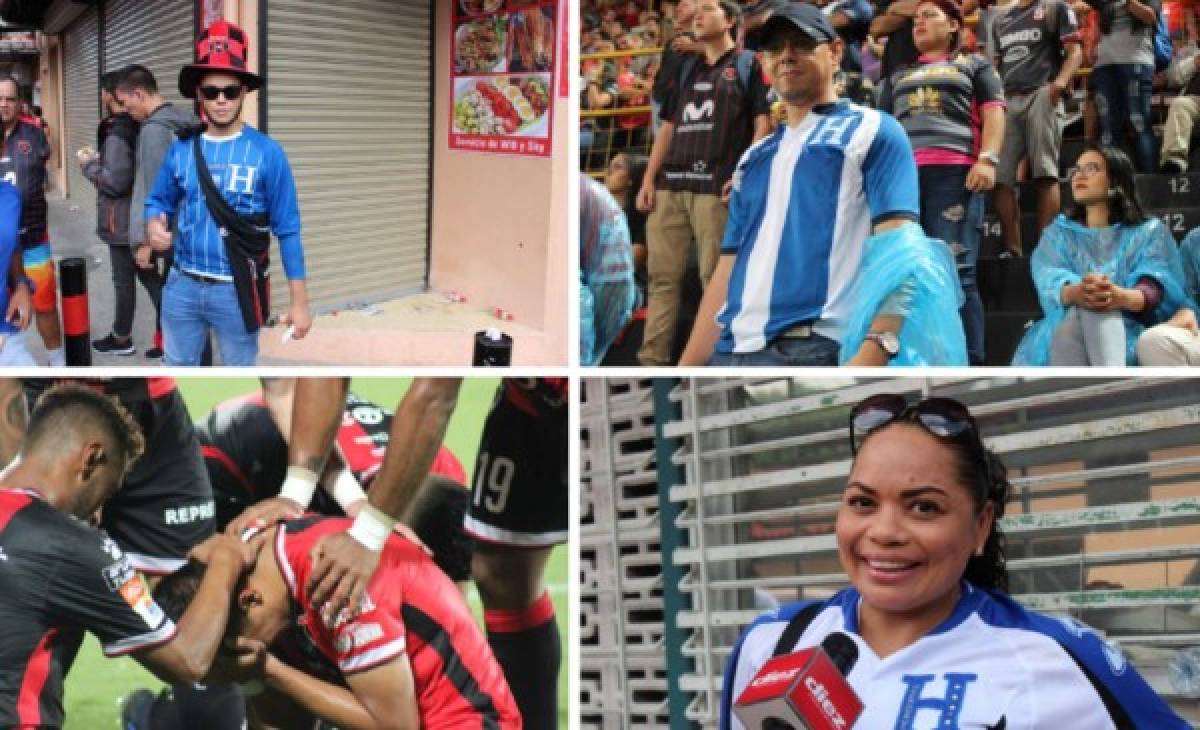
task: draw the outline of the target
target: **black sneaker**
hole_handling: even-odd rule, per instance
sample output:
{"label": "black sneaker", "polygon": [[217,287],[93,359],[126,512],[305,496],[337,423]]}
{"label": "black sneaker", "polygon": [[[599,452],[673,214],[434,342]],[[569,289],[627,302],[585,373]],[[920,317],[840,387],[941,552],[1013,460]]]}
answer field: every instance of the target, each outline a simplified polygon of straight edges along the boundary
{"label": "black sneaker", "polygon": [[160,359],[163,357],[164,353],[161,348],[152,346],[144,351],[145,357],[151,359]]}
{"label": "black sneaker", "polygon": [[102,354],[111,354],[128,356],[134,354],[136,350],[132,342],[132,337],[123,343],[118,340],[111,333],[103,339],[94,340],[92,344],[94,350]]}
{"label": "black sneaker", "polygon": [[143,688],[134,691],[117,702],[120,709],[120,724],[121,730],[150,730],[152,720],[152,711],[156,696],[151,690]]}

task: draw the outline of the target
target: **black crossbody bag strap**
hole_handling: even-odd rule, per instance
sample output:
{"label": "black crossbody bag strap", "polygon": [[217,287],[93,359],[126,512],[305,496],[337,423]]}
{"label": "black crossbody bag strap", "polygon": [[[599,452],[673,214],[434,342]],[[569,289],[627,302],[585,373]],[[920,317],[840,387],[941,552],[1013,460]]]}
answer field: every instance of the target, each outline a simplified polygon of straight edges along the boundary
{"label": "black crossbody bag strap", "polygon": [[268,318],[270,307],[270,290],[268,268],[268,256],[270,244],[270,228],[261,228],[239,214],[219,192],[202,153],[200,135],[193,138],[192,147],[199,184],[205,195],[206,206],[213,219],[221,229],[221,236],[229,262],[244,324],[248,333],[257,332]]}
{"label": "black crossbody bag strap", "polygon": [[201,135],[195,135],[192,145],[199,183],[205,196],[207,208],[218,226],[246,240],[253,240],[268,234],[244,219],[228,202],[221,194],[214,183],[201,149]]}
{"label": "black crossbody bag strap", "polygon": [[822,603],[814,602],[801,610],[790,620],[775,645],[772,655],[774,657],[792,653],[797,642],[819,612],[824,607]]}

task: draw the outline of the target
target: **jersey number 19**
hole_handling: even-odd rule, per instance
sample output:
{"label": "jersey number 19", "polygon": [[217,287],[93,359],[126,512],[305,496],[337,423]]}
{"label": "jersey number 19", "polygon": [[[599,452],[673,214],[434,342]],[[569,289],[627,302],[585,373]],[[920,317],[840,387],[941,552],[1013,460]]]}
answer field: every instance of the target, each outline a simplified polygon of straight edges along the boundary
{"label": "jersey number 19", "polygon": [[510,490],[515,473],[515,465],[512,459],[500,455],[493,460],[487,452],[480,452],[474,488],[474,506],[486,508],[490,512],[498,514],[503,512],[510,494]]}

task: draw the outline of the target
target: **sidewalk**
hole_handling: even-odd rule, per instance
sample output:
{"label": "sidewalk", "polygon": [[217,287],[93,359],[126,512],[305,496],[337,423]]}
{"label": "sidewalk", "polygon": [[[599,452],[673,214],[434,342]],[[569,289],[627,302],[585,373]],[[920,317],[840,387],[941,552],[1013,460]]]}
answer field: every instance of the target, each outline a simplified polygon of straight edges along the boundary
{"label": "sidewalk", "polygon": [[[514,338],[513,365],[565,365],[566,344],[554,340],[544,331],[508,321],[501,321],[476,304],[451,302],[440,293],[427,292],[407,297],[324,314],[315,318],[313,328],[305,339],[282,343],[283,328],[265,328],[261,334],[259,364],[276,366],[329,365],[358,366],[409,365],[469,366],[473,351],[474,333],[494,326]],[[48,224],[55,260],[77,255],[88,259],[89,306],[92,340],[105,336],[111,328],[114,306],[108,249],[94,234],[95,214],[61,198],[58,193],[50,192]],[[139,283],[133,337],[138,352],[132,356],[102,355],[93,351],[93,366],[152,366],[162,362],[145,358],[143,352],[152,342],[155,315],[149,299]],[[45,350],[32,324],[26,336],[30,351],[39,362],[45,362]]]}

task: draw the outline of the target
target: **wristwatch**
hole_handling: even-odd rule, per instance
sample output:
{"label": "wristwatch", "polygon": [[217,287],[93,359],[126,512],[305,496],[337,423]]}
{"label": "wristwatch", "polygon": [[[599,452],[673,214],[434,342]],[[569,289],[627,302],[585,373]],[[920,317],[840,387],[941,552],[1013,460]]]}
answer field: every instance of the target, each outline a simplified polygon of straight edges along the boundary
{"label": "wristwatch", "polygon": [[887,355],[889,360],[897,356],[900,349],[900,342],[896,333],[889,331],[883,332],[870,332],[866,334],[865,339],[876,343]]}
{"label": "wristwatch", "polygon": [[999,166],[999,159],[996,153],[989,152],[982,152],[979,156],[979,160],[983,161],[987,161],[991,163],[995,166]]}

